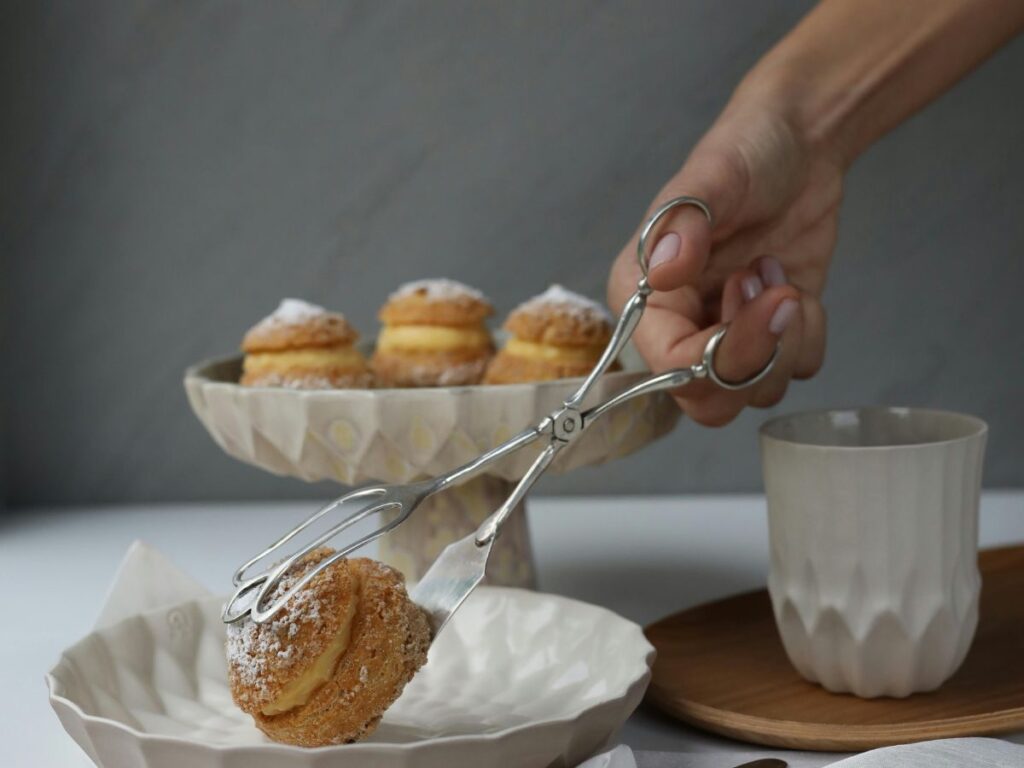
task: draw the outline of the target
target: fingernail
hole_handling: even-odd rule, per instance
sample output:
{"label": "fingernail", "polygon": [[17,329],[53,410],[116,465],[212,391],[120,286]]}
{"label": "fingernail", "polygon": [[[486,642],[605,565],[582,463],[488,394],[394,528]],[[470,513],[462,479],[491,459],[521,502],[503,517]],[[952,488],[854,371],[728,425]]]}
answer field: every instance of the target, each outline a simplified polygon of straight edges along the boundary
{"label": "fingernail", "polygon": [[787,284],[785,272],[780,262],[773,257],[768,256],[761,259],[760,268],[761,275],[765,284],[771,287],[783,286]]}
{"label": "fingernail", "polygon": [[745,301],[751,301],[763,292],[763,285],[761,280],[756,276],[747,276],[741,282],[741,292]]}
{"label": "fingernail", "polygon": [[796,300],[792,299],[785,299],[777,308],[771,318],[768,326],[769,330],[773,335],[780,336],[785,330],[795,316],[799,308]]}
{"label": "fingernail", "polygon": [[679,235],[675,233],[668,233],[659,240],[652,253],[648,265],[648,269],[652,270],[658,266],[674,259],[678,256],[681,243],[681,239]]}

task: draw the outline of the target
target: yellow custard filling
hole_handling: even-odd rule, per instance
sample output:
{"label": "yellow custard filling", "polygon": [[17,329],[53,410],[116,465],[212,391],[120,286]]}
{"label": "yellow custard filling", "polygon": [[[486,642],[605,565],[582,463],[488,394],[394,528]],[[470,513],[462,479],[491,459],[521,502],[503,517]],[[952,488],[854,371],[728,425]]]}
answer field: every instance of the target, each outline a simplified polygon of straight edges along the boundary
{"label": "yellow custard filling", "polygon": [[348,605],[341,627],[326,649],[303,674],[286,685],[276,699],[262,708],[263,715],[271,716],[283,713],[307,703],[315,691],[331,678],[341,657],[348,648],[351,638],[352,623],[358,601],[354,596]]}
{"label": "yellow custard filling", "polygon": [[362,355],[354,346],[346,345],[333,347],[254,353],[245,355],[243,369],[249,373],[297,368],[326,368],[330,367],[361,368],[365,366],[365,361]]}
{"label": "yellow custard filling", "polygon": [[484,326],[456,327],[421,325],[384,326],[378,338],[377,349],[382,352],[397,351],[442,351],[488,349],[491,345],[491,337]]}
{"label": "yellow custard filling", "polygon": [[597,362],[605,346],[590,346],[574,347],[560,346],[527,341],[512,338],[507,343],[505,349],[508,354],[526,359],[551,361],[555,362],[588,363]]}

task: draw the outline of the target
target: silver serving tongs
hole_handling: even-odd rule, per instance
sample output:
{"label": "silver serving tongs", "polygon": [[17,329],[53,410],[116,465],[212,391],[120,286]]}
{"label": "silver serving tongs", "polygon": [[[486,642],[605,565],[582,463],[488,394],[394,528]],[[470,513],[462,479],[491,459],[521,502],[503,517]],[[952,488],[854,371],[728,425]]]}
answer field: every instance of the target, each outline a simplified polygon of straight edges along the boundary
{"label": "silver serving tongs", "polygon": [[[581,405],[597,380],[616,359],[632,335],[642,315],[652,289],[648,284],[646,246],[651,232],[664,215],[676,207],[696,206],[711,220],[707,206],[697,198],[679,197],[662,205],[645,224],[638,241],[638,257],[643,275],[634,294],[625,305],[611,338],[598,363],[573,395],[538,423],[473,460],[439,477],[407,484],[363,486],[332,501],[236,571],[232,579],[237,588],[224,606],[221,619],[228,624],[249,616],[256,624],[268,621],[321,571],[401,524],[429,496],[478,475],[496,461],[541,439],[547,443],[506,501],[470,535],[447,546],[411,592],[411,598],[427,612],[434,638],[483,577],[491,548],[505,521],[561,450],[573,443],[605,412],[633,398],[650,393],[678,388],[695,379],[707,378],[725,389],[737,390],[757,383],[770,372],[778,355],[779,347],[761,371],[740,383],[721,380],[714,368],[715,353],[728,328],[724,326],[709,339],[700,363],[651,376],[598,405],[583,411]],[[285,592],[269,600],[282,579],[301,558],[367,517],[392,510],[395,515],[381,527],[342,547],[301,575]],[[329,513],[348,502],[365,499],[365,505],[316,537],[313,541],[261,573],[247,577],[247,571]]]}

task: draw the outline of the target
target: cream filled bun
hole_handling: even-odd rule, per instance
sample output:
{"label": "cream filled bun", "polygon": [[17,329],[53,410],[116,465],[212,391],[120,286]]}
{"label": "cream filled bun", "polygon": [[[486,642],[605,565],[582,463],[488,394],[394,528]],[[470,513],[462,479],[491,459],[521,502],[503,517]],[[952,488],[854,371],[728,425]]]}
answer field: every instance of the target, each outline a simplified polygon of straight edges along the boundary
{"label": "cream filled bun", "polygon": [[590,372],[599,359],[611,337],[612,319],[606,309],[596,302],[554,284],[545,292],[525,302],[510,313],[504,325],[511,337],[490,363],[484,378],[485,383],[500,384],[541,381],[584,376]]}
{"label": "cream filled bun", "polygon": [[[248,618],[228,626],[227,649],[230,690],[236,705],[252,716],[258,728],[274,741],[306,747],[354,742],[372,733],[387,708],[398,698],[406,684],[426,661],[431,637],[425,612],[409,599],[401,574],[376,560],[342,559],[319,574],[266,623],[257,625]],[[284,594],[305,571],[334,552],[323,547],[303,558],[278,586],[273,595]]]}
{"label": "cream filled bun", "polygon": [[241,384],[248,386],[274,386],[307,389],[342,388],[364,388],[370,386],[372,378],[367,362],[355,345],[358,334],[342,315],[297,299],[285,299],[275,311],[248,331],[243,339],[242,348],[245,354]]}
{"label": "cream filled bun", "polygon": [[380,310],[379,317],[383,325],[371,363],[378,385],[386,387],[458,386],[479,383],[493,350],[493,341],[484,321],[494,310],[484,295],[475,289],[453,280],[431,279],[407,283],[396,290]]}

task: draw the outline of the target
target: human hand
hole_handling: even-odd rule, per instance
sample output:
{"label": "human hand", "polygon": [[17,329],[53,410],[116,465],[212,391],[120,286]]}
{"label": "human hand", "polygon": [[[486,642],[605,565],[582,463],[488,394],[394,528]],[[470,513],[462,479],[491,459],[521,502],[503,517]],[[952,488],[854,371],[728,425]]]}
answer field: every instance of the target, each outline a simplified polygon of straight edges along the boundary
{"label": "human hand", "polygon": [[[651,205],[650,212],[673,197],[694,196],[707,203],[714,217],[713,227],[699,209],[689,206],[674,209],[650,236],[649,281],[654,290],[632,339],[654,373],[699,362],[706,343],[723,322],[731,324],[714,361],[717,373],[726,380],[742,380],[758,372],[767,363],[780,339],[783,345],[771,374],[755,386],[728,392],[705,380],[694,382],[673,394],[684,412],[698,423],[716,427],[730,422],[745,406],[768,407],[781,400],[791,379],[811,377],[822,365],[825,345],[825,315],[820,298],[836,237],[843,167],[837,154],[804,140],[776,110],[753,99],[735,99],[692,152],[681,171],[668,182]],[[615,261],[608,281],[608,303],[618,312],[633,293],[642,274],[636,258],[637,232]]]}

